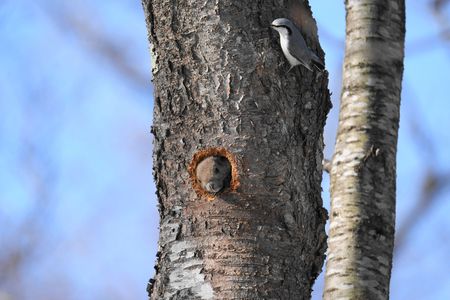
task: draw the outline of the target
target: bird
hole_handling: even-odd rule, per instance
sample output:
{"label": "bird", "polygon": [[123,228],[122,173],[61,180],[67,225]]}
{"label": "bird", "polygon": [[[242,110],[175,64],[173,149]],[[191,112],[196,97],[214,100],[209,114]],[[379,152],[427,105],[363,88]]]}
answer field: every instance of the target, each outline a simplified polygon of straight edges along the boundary
{"label": "bird", "polygon": [[301,64],[309,70],[313,72],[313,67],[317,69],[320,72],[324,71],[324,64],[321,60],[312,50],[308,48],[304,39],[298,28],[287,18],[278,18],[271,23],[271,27],[279,33],[281,47],[284,54],[291,66],[288,72],[294,67]]}

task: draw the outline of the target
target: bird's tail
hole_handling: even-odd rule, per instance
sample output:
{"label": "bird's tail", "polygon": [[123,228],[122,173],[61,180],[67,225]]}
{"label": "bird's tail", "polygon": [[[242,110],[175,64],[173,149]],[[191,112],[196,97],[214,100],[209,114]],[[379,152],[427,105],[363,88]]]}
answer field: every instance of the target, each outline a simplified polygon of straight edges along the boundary
{"label": "bird's tail", "polygon": [[324,71],[325,67],[324,64],[316,54],[311,51],[312,53],[312,57],[311,62],[314,67],[319,71],[321,72]]}
{"label": "bird's tail", "polygon": [[318,70],[318,71],[323,72],[325,68],[324,64],[321,62],[319,58],[315,57],[311,60],[313,66]]}

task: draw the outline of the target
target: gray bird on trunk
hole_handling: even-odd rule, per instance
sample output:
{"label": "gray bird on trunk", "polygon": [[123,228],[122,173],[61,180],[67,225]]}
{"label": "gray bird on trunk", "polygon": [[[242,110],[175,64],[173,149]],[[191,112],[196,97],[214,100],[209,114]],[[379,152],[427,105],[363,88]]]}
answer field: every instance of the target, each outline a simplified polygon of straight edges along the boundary
{"label": "gray bird on trunk", "polygon": [[272,21],[271,27],[280,33],[280,42],[283,53],[288,60],[291,66],[288,72],[294,67],[301,64],[311,71],[312,71],[314,66],[321,73],[324,69],[324,64],[314,52],[308,48],[304,39],[298,28],[288,19],[284,18],[279,18]]}

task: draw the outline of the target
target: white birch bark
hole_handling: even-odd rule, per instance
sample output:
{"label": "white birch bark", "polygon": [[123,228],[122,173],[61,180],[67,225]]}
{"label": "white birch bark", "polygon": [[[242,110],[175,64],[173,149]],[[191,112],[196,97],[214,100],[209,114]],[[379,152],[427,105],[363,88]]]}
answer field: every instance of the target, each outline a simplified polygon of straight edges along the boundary
{"label": "white birch bark", "polygon": [[346,44],[339,123],[335,151],[331,164],[331,206],[324,299],[388,299],[394,239],[396,179],[396,154],[401,86],[403,67],[405,24],[405,0],[348,0],[344,2],[346,7]]}

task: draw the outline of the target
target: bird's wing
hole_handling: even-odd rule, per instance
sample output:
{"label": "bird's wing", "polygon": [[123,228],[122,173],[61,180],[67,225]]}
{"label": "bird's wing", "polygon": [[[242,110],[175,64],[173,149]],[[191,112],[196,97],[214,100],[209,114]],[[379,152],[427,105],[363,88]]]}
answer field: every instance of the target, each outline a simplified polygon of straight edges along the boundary
{"label": "bird's wing", "polygon": [[290,42],[287,46],[289,52],[293,56],[303,64],[307,68],[311,71],[311,64],[321,71],[324,69],[324,65],[314,52],[311,51],[307,46],[301,34],[298,31],[295,37],[296,43]]}
{"label": "bird's wing", "polygon": [[310,50],[312,55],[312,59],[311,62],[318,70],[322,72],[325,68],[324,64],[317,55]]}

